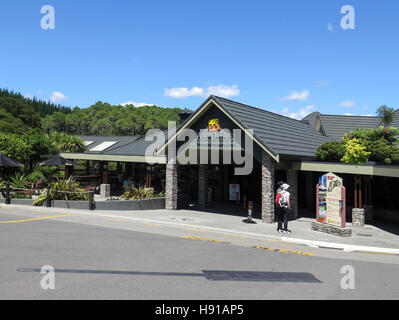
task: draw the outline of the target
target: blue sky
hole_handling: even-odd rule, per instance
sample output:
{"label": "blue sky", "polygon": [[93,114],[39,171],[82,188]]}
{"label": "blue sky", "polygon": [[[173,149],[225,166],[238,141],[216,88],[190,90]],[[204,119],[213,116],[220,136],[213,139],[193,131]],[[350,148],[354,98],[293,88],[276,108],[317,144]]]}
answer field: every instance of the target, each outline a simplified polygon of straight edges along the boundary
{"label": "blue sky", "polygon": [[[120,104],[128,101],[149,103],[167,107],[185,107],[196,109],[211,92],[231,99],[297,118],[313,111],[334,114],[373,114],[382,103],[399,109],[399,92],[398,88],[399,64],[398,60],[399,4],[398,0],[277,0],[242,1],[232,0],[206,0],[138,1],[118,0],[110,1],[42,0],[2,0],[0,4],[0,28],[2,43],[0,54],[0,87],[12,89],[27,95],[47,100],[52,97],[55,102],[70,106],[88,107],[98,101]],[[355,10],[355,30],[341,29],[341,8],[345,5],[352,5]],[[42,30],[40,21],[44,15],[40,11],[45,4],[55,8],[55,30]]]}

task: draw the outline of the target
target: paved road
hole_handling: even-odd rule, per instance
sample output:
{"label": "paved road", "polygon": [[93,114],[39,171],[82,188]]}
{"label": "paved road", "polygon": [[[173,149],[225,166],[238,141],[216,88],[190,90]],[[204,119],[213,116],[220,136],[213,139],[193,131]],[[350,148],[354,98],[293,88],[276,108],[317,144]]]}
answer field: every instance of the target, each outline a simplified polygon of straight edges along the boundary
{"label": "paved road", "polygon": [[[14,209],[10,210],[2,206],[0,212],[0,299],[200,299],[399,299],[399,256],[338,252],[331,250],[303,247],[277,241],[268,241],[227,234],[177,227],[92,216],[55,212],[49,215],[49,211]],[[55,290],[43,290],[40,285],[43,275],[39,271],[45,264],[55,267]],[[346,265],[353,266],[355,273],[355,290],[342,290],[341,285],[341,268]]]}

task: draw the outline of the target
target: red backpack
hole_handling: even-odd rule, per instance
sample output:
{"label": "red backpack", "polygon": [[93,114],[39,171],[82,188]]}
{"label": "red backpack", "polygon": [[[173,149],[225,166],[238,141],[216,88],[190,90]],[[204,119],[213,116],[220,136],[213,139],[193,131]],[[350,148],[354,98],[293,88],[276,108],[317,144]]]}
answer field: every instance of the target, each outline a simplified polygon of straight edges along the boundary
{"label": "red backpack", "polygon": [[277,193],[276,200],[276,205],[279,207],[283,207],[284,205],[283,201],[282,203],[283,199],[283,192],[285,191],[281,191]]}

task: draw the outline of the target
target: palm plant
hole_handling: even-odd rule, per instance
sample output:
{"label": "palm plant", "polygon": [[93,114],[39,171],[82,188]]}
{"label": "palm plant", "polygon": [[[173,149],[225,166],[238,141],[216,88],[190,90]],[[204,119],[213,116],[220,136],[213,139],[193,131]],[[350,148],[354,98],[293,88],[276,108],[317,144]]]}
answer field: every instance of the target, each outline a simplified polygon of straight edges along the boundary
{"label": "palm plant", "polygon": [[28,180],[28,176],[22,173],[18,172],[12,177],[10,177],[10,186],[13,188],[24,189],[28,186],[29,182]]}
{"label": "palm plant", "polygon": [[139,187],[137,188],[133,186],[129,186],[121,197],[122,200],[137,200],[154,198],[154,190],[151,188]]}
{"label": "palm plant", "polygon": [[384,105],[380,107],[379,107],[376,112],[377,116],[381,118],[384,125],[385,126],[389,126],[392,122],[394,118],[395,114],[395,109],[393,108],[391,108],[385,105]]}
{"label": "palm plant", "polygon": [[[74,180],[73,181],[72,177],[67,180],[58,180],[50,185],[50,196],[52,200],[56,200],[87,201],[88,199],[87,194],[80,184]],[[38,206],[42,205],[45,201],[47,197],[47,191],[37,197],[33,203],[34,206]]]}
{"label": "palm plant", "polygon": [[55,153],[68,152],[83,152],[86,148],[86,146],[83,140],[82,140],[78,137],[69,135],[64,133],[53,133],[48,137],[50,137]]}

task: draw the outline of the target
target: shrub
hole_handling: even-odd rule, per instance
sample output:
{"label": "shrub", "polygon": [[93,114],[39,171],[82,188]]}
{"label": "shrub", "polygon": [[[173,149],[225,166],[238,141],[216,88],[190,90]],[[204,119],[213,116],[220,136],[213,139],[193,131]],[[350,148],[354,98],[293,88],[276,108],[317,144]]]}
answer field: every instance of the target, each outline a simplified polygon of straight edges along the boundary
{"label": "shrub", "polygon": [[389,158],[391,151],[392,146],[388,145],[388,143],[383,139],[379,139],[379,140],[366,143],[365,143],[367,151],[371,153],[369,159],[375,161],[385,161],[385,159]]}
{"label": "shrub", "polygon": [[321,160],[326,161],[330,160],[333,161],[339,161],[344,155],[346,151],[346,149],[344,143],[338,141],[334,141],[332,142],[327,142],[320,146],[316,152],[316,156]]}
{"label": "shrub", "polygon": [[13,188],[25,189],[27,188],[30,181],[29,180],[27,175],[18,172],[12,177],[10,177],[10,186]]}
{"label": "shrub", "polygon": [[[50,184],[50,196],[52,200],[64,200],[79,201],[83,201],[88,200],[87,194],[80,184],[74,180],[73,181],[72,177],[67,180],[59,180],[54,183]],[[43,204],[46,200],[47,196],[47,189],[46,192],[42,193],[33,203],[34,206],[39,206]]]}
{"label": "shrub", "polygon": [[153,198],[155,197],[154,190],[151,188],[147,188],[141,187],[137,188],[133,186],[129,186],[121,197],[122,200],[137,200]]}
{"label": "shrub", "polygon": [[364,164],[368,161],[368,157],[371,153],[366,151],[366,147],[362,145],[360,139],[353,138],[349,140],[347,135],[344,139],[345,143],[346,151],[345,155],[342,157],[341,162],[347,163],[360,164]]}

